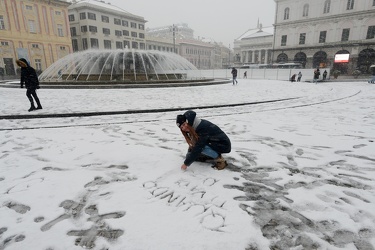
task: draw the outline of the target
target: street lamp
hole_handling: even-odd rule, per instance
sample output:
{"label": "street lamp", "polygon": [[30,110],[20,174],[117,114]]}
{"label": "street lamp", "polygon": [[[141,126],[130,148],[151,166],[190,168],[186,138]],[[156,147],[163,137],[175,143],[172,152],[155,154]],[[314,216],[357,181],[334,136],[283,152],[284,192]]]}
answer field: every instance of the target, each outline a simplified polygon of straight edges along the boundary
{"label": "street lamp", "polygon": [[173,52],[176,53],[175,44],[175,34],[176,28],[174,24],[173,24],[171,28],[170,28],[172,32],[173,38]]}

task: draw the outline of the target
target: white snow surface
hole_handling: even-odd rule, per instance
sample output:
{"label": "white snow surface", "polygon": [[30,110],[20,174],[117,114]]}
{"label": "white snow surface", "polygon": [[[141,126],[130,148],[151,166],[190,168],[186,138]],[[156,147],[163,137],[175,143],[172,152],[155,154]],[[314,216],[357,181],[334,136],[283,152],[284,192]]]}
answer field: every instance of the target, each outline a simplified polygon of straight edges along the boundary
{"label": "white snow surface", "polygon": [[[39,89],[38,94],[44,109],[28,113],[29,104],[24,89],[0,88],[0,116],[15,115],[91,112],[179,108],[181,111],[83,117],[23,119],[0,119],[0,249],[14,250],[111,249],[153,250],[198,249],[216,250],[241,249],[375,249],[375,85],[362,82],[291,83],[283,81],[239,79],[238,85],[229,84],[210,86],[171,88],[129,89]],[[284,99],[294,99],[276,102],[228,107],[195,109],[199,117],[215,123],[227,133],[232,143],[232,152],[223,155],[230,165],[220,172],[211,168],[211,164],[195,162],[185,171],[180,170],[188,147],[175,123],[175,117],[190,107],[246,103]]]}

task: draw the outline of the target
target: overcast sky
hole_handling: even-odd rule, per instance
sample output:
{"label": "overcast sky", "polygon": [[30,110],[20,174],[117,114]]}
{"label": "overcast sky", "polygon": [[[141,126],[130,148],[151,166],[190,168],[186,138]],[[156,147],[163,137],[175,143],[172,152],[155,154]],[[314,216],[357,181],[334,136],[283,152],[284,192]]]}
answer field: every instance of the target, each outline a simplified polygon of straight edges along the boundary
{"label": "overcast sky", "polygon": [[260,1],[254,0],[232,0],[228,1],[208,0],[119,0],[105,0],[133,14],[141,16],[147,20],[146,27],[151,28],[162,26],[170,25],[183,22],[188,24],[188,26],[194,30],[194,36],[213,38],[217,42],[222,42],[225,46],[233,48],[233,41],[249,29],[256,28],[258,20],[262,23],[263,27],[269,26],[274,23],[275,9],[275,4],[274,0],[264,0]]}

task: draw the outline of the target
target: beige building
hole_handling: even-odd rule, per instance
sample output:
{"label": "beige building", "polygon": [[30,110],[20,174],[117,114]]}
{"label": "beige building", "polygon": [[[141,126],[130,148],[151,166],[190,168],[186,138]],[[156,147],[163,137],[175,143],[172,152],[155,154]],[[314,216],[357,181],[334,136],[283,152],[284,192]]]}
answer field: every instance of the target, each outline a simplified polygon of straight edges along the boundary
{"label": "beige building", "polygon": [[[274,0],[276,4],[275,28],[273,62],[301,62],[306,68],[317,67],[329,67],[334,69],[338,69],[343,73],[351,73],[354,69],[359,68],[364,72],[368,72],[370,65],[375,63],[375,0],[316,0],[312,1],[306,0]],[[349,55],[349,62],[335,62],[336,55]]]}
{"label": "beige building", "polygon": [[83,0],[84,1],[75,2],[69,6],[69,15],[68,15],[72,40],[73,51],[80,51],[90,49],[117,49],[130,48],[145,50],[146,49],[145,28],[146,21],[143,17],[132,14],[118,7],[112,5],[103,1]]}
{"label": "beige building", "polygon": [[59,59],[72,52],[71,41],[67,16],[69,2],[58,0],[52,0],[48,1],[42,0],[25,1],[5,0],[0,0],[0,70],[7,76],[14,76],[16,72],[15,60],[22,57],[27,59],[36,70],[42,71]]}

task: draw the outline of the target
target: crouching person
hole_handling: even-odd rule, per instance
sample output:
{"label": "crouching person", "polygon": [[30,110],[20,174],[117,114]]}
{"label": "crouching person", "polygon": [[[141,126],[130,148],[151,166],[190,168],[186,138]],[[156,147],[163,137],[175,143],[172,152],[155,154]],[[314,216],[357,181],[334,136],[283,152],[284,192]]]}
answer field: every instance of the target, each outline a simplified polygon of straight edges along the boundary
{"label": "crouching person", "polygon": [[224,169],[228,164],[221,154],[231,152],[231,142],[227,135],[216,125],[204,119],[199,119],[194,111],[189,110],[182,115],[178,115],[176,119],[176,123],[184,136],[187,143],[188,143],[189,147],[185,160],[181,167],[182,170],[186,170],[194,161],[199,161],[204,162],[208,160],[214,161],[213,168],[220,170]]}

